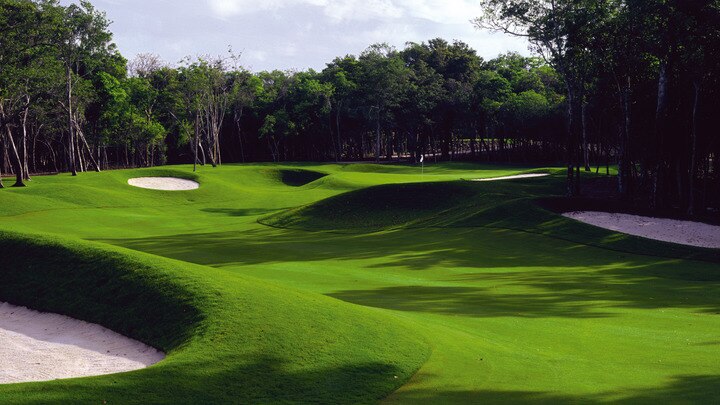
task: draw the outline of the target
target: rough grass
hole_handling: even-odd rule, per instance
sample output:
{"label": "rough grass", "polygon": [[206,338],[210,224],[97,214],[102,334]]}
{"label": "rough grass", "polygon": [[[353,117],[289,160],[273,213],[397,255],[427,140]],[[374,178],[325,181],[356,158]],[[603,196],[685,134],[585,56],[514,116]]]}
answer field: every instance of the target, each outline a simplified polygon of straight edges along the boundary
{"label": "rough grass", "polygon": [[[535,200],[563,194],[563,176],[489,183],[466,182],[461,180],[526,173],[530,168],[460,164],[427,165],[423,174],[417,166],[305,165],[245,165],[203,169],[196,175],[200,190],[177,193],[135,189],[126,185],[127,178],[155,174],[153,169],[37,178],[29,188],[0,190],[0,228],[33,235],[2,234],[3,261],[18,251],[15,268],[0,266],[0,278],[13,282],[0,290],[0,295],[106,324],[171,352],[166,360],[146,370],[105,377],[0,387],[0,397],[14,403],[128,403],[316,403],[355,402],[428,403],[712,403],[720,394],[720,344],[720,271],[717,251],[689,248],[621,235],[568,220],[538,206]],[[306,186],[292,187],[267,172],[279,170],[302,170],[328,174]],[[143,315],[132,306],[143,302],[158,302]],[[175,176],[192,175],[189,167],[172,167]],[[34,254],[50,245],[58,249],[32,260]],[[116,296],[126,301],[127,311],[120,309]],[[39,299],[53,286],[58,294]],[[157,321],[158,312],[176,315]],[[70,263],[80,263],[78,270],[68,269]]]}

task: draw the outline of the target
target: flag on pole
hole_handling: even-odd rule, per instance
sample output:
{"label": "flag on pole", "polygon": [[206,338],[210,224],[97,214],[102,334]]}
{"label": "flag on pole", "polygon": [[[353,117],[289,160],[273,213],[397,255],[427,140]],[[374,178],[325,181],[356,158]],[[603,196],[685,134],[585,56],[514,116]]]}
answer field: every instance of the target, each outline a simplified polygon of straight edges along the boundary
{"label": "flag on pole", "polygon": [[423,163],[424,161],[424,155],[421,155],[420,159],[420,163]]}

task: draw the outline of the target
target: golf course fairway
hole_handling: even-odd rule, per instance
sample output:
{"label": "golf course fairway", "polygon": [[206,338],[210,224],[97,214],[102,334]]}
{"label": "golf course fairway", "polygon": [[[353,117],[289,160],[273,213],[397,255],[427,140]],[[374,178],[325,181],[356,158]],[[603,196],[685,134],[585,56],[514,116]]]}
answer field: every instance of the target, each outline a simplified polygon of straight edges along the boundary
{"label": "golf course fairway", "polygon": [[[577,222],[543,208],[539,200],[563,195],[565,184],[561,169],[446,163],[424,167],[362,164],[226,165],[219,168],[182,166],[38,177],[26,188],[0,189],[0,301],[93,322],[164,351],[168,357],[154,366],[129,373],[37,383],[0,385],[0,403],[27,404],[68,403],[394,403],[716,403],[720,398],[720,251],[671,244],[620,234]],[[129,178],[172,177],[199,182],[197,190],[159,191],[129,186]],[[470,180],[546,172],[551,176],[484,182]]]}

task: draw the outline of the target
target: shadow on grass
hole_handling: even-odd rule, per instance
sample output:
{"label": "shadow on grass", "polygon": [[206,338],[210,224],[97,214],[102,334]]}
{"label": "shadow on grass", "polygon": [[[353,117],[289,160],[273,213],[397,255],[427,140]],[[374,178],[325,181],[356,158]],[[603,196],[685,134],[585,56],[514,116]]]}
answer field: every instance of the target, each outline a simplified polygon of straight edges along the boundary
{"label": "shadow on grass", "polygon": [[467,391],[446,391],[412,390],[400,393],[395,397],[391,398],[390,403],[436,404],[443,403],[452,404],[471,403],[476,404],[489,403],[494,404],[515,403],[534,404],[585,404],[594,405],[614,403],[625,404],[707,404],[716,403],[720,395],[720,375],[701,375],[699,376],[676,376],[665,386],[619,392],[606,392],[599,394],[583,396],[573,396],[550,392],[489,390]]}
{"label": "shadow on grass", "polygon": [[595,318],[613,316],[610,312],[592,311],[593,306],[588,304],[587,299],[580,295],[560,294],[550,291],[532,294],[503,294],[493,293],[490,288],[470,287],[446,287],[404,286],[402,287],[390,287],[367,290],[354,290],[328,294],[330,296],[345,301],[367,306],[396,310],[477,317],[526,317],[530,318],[543,317]]}
{"label": "shadow on grass", "polygon": [[261,215],[277,211],[276,209],[250,208],[243,209],[221,208],[208,208],[206,209],[202,209],[201,211],[213,214],[220,214],[229,216],[233,217],[237,217],[254,216]]}
{"label": "shadow on grass", "polygon": [[151,368],[137,372],[104,377],[11,385],[0,385],[0,398],[11,399],[12,404],[85,403],[102,403],[111,398],[123,398],[122,403],[153,404],[184,404],[291,403],[344,404],[373,403],[383,398],[368,393],[390,393],[405,381],[397,379],[398,370],[395,366],[382,363],[342,364],[330,369],[308,370],[292,370],[282,358],[259,354],[251,358],[236,356],[178,363],[160,368]]}
{"label": "shadow on grass", "polygon": [[184,235],[146,239],[107,241],[129,248],[200,264],[229,268],[275,263],[325,262],[337,267],[337,272],[343,272],[350,261],[352,267],[378,273],[378,280],[383,280],[383,273],[393,274],[404,271],[420,271],[429,273],[421,275],[417,285],[394,285],[362,289],[336,291],[328,295],[348,302],[387,309],[483,317],[513,316],[524,317],[546,317],[559,316],[577,318],[612,316],[611,308],[687,308],[706,313],[720,313],[720,270],[716,264],[633,255],[570,243],[527,233],[493,229],[425,229],[354,235],[257,228],[242,232]]}

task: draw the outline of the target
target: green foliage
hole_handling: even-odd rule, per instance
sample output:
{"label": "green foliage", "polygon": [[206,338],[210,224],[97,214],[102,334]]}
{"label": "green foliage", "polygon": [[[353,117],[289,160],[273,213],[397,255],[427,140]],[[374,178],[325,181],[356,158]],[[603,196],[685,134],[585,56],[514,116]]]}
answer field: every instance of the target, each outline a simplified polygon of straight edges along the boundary
{"label": "green foliage", "polygon": [[157,94],[145,79],[137,78],[128,79],[122,82],[107,73],[101,72],[100,74],[105,102],[101,119],[102,132],[108,142],[112,144],[122,144],[127,142],[136,147],[143,145],[153,145],[162,143],[165,139],[166,131],[162,124],[157,121],[153,114],[153,107]]}

